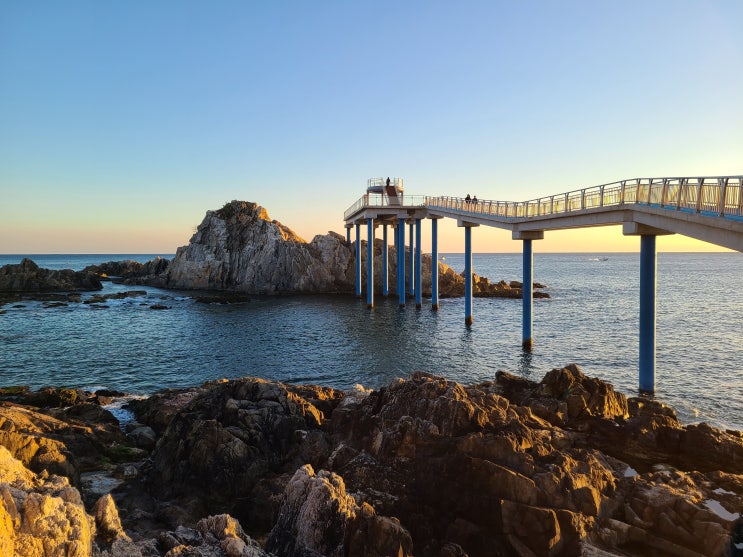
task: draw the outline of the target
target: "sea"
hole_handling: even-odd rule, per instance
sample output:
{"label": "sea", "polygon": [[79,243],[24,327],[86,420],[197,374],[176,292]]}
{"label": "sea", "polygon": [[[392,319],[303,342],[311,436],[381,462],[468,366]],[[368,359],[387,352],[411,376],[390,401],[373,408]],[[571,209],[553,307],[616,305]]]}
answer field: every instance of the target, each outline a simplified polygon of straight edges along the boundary
{"label": "sea", "polygon": [[[375,389],[421,369],[466,384],[493,380],[498,369],[538,381],[549,371],[575,362],[586,375],[606,380],[630,397],[638,390],[639,253],[579,254],[534,254],[534,281],[544,284],[551,298],[534,300],[532,352],[521,349],[521,300],[474,298],[472,326],[465,325],[463,298],[442,299],[436,312],[426,298],[420,310],[412,303],[401,309],[396,296],[376,297],[373,310],[351,295],[322,295],[255,297],[244,303],[222,304],[198,302],[195,293],[104,282],[103,294],[145,289],[146,296],[110,300],[102,305],[76,303],[55,307],[40,301],[13,302],[0,307],[0,385],[66,386],[92,390],[107,388],[143,396],[160,389],[193,386],[213,379],[255,376],[291,383],[323,385],[346,389],[358,384]],[[656,398],[674,407],[683,423],[707,422],[717,427],[743,430],[743,255],[739,253],[658,253]],[[172,254],[101,254],[93,255],[29,255],[40,267],[81,270],[89,264],[130,259],[145,262],[158,255],[172,259]],[[474,273],[494,280],[521,280],[521,254],[473,254]],[[460,272],[465,268],[463,254],[443,254],[440,260]],[[0,255],[0,265],[19,263],[23,255]],[[151,310],[154,304],[166,305],[167,310]]]}

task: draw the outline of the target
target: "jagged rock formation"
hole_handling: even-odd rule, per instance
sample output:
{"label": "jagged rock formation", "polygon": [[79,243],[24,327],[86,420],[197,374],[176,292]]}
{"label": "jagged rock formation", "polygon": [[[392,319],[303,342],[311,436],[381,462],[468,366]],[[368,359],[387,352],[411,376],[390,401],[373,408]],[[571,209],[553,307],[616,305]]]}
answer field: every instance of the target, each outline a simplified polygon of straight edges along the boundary
{"label": "jagged rock formation", "polygon": [[24,293],[31,292],[65,292],[99,290],[103,288],[99,279],[92,273],[84,271],[60,270],[52,270],[41,268],[30,259],[24,258],[20,264],[11,264],[0,267],[0,292]]}

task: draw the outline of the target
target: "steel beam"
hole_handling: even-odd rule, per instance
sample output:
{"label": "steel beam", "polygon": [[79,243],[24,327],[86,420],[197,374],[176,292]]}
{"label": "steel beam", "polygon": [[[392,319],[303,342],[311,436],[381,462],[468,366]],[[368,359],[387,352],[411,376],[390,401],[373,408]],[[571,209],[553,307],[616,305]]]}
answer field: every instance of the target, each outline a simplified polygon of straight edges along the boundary
{"label": "steel beam", "polygon": [[641,235],[640,267],[640,305],[639,328],[639,389],[641,393],[654,393],[655,389],[656,341],[656,300],[657,266],[656,235]]}
{"label": "steel beam", "polygon": [[431,220],[432,224],[432,276],[431,278],[432,310],[439,310],[438,279],[439,278],[438,271],[438,253],[437,228],[438,219],[434,218]]}
{"label": "steel beam", "polygon": [[533,262],[532,239],[523,239],[522,268],[523,275],[522,288],[522,348],[527,351],[531,351],[533,346],[532,327],[533,291]]}
{"label": "steel beam", "polygon": [[355,256],[355,293],[357,298],[361,298],[361,260],[360,237],[360,223],[356,223],[355,228],[356,235]]}
{"label": "steel beam", "polygon": [[382,241],[383,239],[382,254],[382,296],[387,297],[389,293],[388,266],[388,226],[385,222],[382,227],[383,229],[383,234]]}
{"label": "steel beam", "polygon": [[367,306],[369,309],[373,308],[374,302],[374,219],[368,217],[367,222]]}
{"label": "steel beam", "polygon": [[415,233],[416,237],[415,256],[415,281],[414,288],[415,292],[416,308],[420,309],[422,306],[422,288],[421,269],[422,265],[421,240],[422,233],[421,230],[421,219],[417,218],[415,221]]}

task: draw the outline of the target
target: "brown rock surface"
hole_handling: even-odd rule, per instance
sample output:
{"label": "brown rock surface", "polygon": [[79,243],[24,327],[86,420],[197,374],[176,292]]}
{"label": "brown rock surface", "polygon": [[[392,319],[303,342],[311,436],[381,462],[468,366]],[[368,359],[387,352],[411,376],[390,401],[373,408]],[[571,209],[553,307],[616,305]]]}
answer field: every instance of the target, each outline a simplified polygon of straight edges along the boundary
{"label": "brown rock surface", "polygon": [[26,293],[31,292],[63,292],[97,290],[102,288],[100,280],[92,273],[81,271],[76,272],[69,269],[65,270],[52,270],[41,268],[30,259],[24,258],[20,264],[11,264],[0,267],[0,292]]}

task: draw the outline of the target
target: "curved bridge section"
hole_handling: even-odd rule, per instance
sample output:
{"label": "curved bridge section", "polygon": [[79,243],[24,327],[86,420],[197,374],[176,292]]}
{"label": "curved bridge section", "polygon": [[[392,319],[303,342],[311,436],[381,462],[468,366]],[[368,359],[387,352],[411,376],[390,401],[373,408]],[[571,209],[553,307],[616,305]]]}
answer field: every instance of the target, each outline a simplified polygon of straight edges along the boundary
{"label": "curved bridge section", "polygon": [[615,182],[522,202],[486,200],[467,200],[463,198],[443,196],[402,196],[392,205],[386,196],[370,194],[363,196],[347,210],[344,216],[347,226],[370,210],[380,215],[396,216],[400,210],[415,210],[419,215],[422,209],[424,218],[450,217],[460,221],[512,230],[515,239],[520,239],[522,233],[610,225],[623,225],[625,234],[640,234],[644,231],[666,234],[675,233],[743,252],[743,175],[717,177],[639,178]]}
{"label": "curved bridge section", "polygon": [[[377,194],[372,187],[344,213],[347,242],[351,243],[351,229],[355,227],[356,294],[360,299],[362,288],[361,225],[367,228],[367,267],[366,286],[368,307],[373,309],[374,299],[373,247],[376,227],[383,227],[382,275],[382,294],[388,295],[388,227],[392,228],[398,269],[396,289],[402,308],[408,296],[415,296],[416,307],[421,308],[421,220],[431,219],[432,259],[438,262],[437,223],[439,218],[453,218],[464,229],[465,279],[465,324],[472,325],[472,228],[482,225],[511,230],[513,239],[523,241],[522,347],[529,351],[532,346],[533,262],[532,241],[543,239],[545,231],[621,224],[625,235],[640,235],[639,391],[652,393],[655,389],[657,236],[676,233],[743,252],[743,176],[720,176],[714,177],[639,178],[606,184],[522,202],[497,201],[443,196],[410,196],[400,191],[393,196],[381,188]],[[438,265],[433,265],[431,278],[432,308],[438,310]],[[410,287],[406,292],[405,229],[409,226],[408,274]]]}

